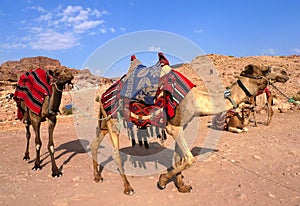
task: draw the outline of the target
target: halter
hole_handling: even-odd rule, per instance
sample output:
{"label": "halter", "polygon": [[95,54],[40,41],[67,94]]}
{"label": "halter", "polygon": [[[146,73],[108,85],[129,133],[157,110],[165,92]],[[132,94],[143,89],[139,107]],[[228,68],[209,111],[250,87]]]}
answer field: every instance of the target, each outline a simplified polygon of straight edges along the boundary
{"label": "halter", "polygon": [[266,79],[269,83],[270,79],[269,81],[265,76],[269,75],[271,72],[271,66],[268,66],[268,70],[266,74],[267,75],[259,76],[255,76],[251,75],[241,74],[239,75],[241,76],[254,79],[258,80],[259,79]]}
{"label": "halter", "polygon": [[[52,84],[55,86],[56,90],[62,93],[63,93],[63,90],[58,88],[57,83],[60,79],[61,78],[54,78],[52,75]],[[66,67],[65,69],[64,67],[60,75],[60,76],[64,74],[65,72]]]}
{"label": "halter", "polygon": [[53,81],[53,85],[55,86],[56,90],[60,92],[61,93],[63,93],[63,90],[59,89],[57,85],[57,81],[58,81],[57,79],[54,83]]}

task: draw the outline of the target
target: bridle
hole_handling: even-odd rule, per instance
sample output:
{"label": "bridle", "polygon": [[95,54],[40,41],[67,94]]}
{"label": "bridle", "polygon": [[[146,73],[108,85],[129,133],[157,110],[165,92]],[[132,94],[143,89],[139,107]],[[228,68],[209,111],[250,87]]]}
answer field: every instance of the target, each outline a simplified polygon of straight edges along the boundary
{"label": "bridle", "polygon": [[266,80],[268,84],[272,81],[271,80],[265,77],[268,76],[271,72],[271,66],[268,66],[268,69],[266,74],[261,76],[256,76],[244,74],[241,74],[239,75],[245,77],[258,80],[260,79],[264,79]]}
{"label": "bridle", "polygon": [[[52,75],[52,79],[51,82],[52,80],[52,85],[54,85],[57,91],[61,93],[63,93],[63,89],[59,89],[57,83],[60,79],[58,76],[58,78],[54,78]],[[63,75],[65,72],[66,67],[65,69],[64,67],[60,75]]]}

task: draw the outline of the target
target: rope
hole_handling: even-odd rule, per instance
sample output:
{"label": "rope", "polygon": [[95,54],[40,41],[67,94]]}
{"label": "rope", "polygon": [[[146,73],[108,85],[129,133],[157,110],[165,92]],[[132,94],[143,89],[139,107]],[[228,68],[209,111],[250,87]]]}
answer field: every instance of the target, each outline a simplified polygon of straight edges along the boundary
{"label": "rope", "polygon": [[63,93],[63,90],[59,89],[57,85],[57,82],[55,82],[53,83],[55,87],[59,92]]}
{"label": "rope", "polygon": [[296,104],[294,105],[299,105],[300,104],[297,100],[296,102],[292,97],[289,97],[281,91],[272,83],[269,84],[275,89],[282,95],[287,99],[288,99],[288,102],[291,103]]}

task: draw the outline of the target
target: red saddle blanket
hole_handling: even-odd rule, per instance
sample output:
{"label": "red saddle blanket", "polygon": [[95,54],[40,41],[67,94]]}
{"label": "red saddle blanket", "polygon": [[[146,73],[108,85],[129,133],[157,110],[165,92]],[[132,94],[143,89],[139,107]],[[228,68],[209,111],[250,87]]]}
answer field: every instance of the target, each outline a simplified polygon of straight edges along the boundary
{"label": "red saddle blanket", "polygon": [[[42,105],[46,96],[51,96],[52,92],[52,88],[50,83],[51,81],[51,77],[45,70],[38,68],[39,69],[32,70],[20,76],[14,95],[14,99],[16,102],[23,101],[28,108],[36,114],[39,115],[41,111]],[[18,110],[18,118],[22,120],[22,114],[20,117],[20,113]]]}
{"label": "red saddle blanket", "polygon": [[[160,127],[164,127],[166,123],[167,118],[174,118],[176,106],[183,100],[186,95],[195,85],[187,78],[179,72],[173,69],[172,71],[160,78],[155,100],[153,104],[147,104],[144,102],[137,99],[130,99],[122,97],[120,94],[121,88],[122,90],[124,75],[120,80],[116,82],[103,93],[101,97],[101,101],[105,110],[107,114],[116,117],[116,112],[119,110],[123,116],[125,121],[132,122],[139,127],[145,127],[148,125],[152,125]],[[120,108],[120,101],[122,99],[123,104]]]}

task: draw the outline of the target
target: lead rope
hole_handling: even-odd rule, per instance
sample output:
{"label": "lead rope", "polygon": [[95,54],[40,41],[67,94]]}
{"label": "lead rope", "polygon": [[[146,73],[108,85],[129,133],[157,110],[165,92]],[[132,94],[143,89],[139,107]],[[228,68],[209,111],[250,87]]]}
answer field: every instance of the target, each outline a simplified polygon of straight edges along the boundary
{"label": "lead rope", "polygon": [[275,89],[282,95],[287,99],[288,99],[289,104],[290,103],[293,103],[295,105],[299,105],[300,104],[299,101],[295,101],[292,97],[289,97],[281,91],[271,82],[270,81],[270,85]]}

